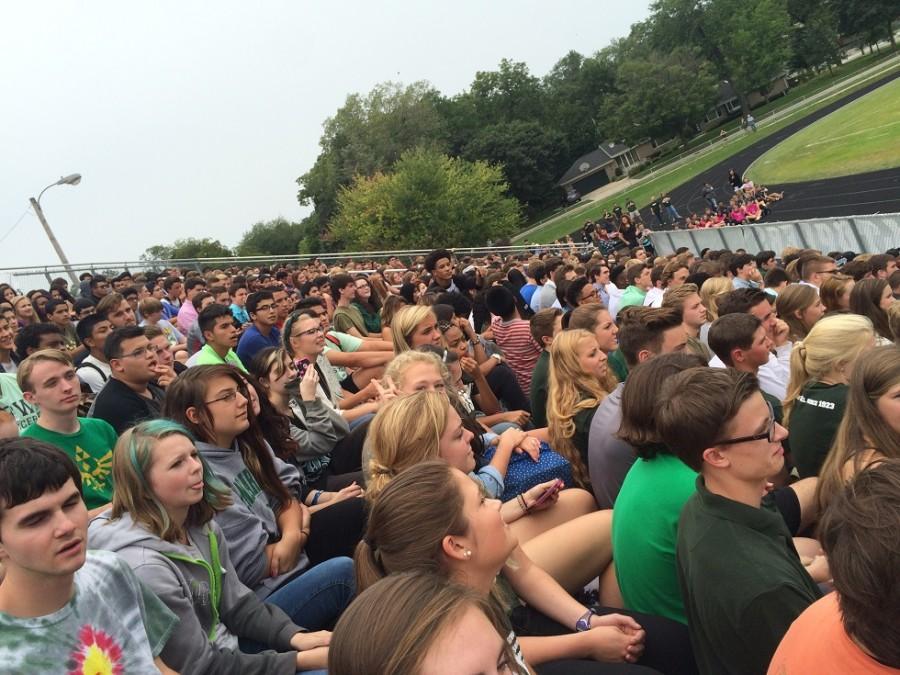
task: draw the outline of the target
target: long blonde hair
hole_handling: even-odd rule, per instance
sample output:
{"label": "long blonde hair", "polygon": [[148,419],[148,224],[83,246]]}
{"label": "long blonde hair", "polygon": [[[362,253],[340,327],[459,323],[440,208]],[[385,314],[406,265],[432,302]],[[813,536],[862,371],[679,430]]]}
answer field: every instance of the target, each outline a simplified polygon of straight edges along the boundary
{"label": "long blonde hair", "polygon": [[396,398],[381,409],[374,418],[369,429],[366,442],[370,456],[366,472],[366,496],[370,499],[376,498],[388,483],[402,471],[425,461],[439,459],[440,439],[448,424],[450,407],[449,400],[443,393],[424,391]]}
{"label": "long blonde hair", "polygon": [[395,354],[399,354],[412,348],[410,341],[412,334],[419,325],[430,316],[434,316],[432,307],[422,305],[408,305],[398,309],[390,324],[392,340]]}
{"label": "long blonde hair", "polygon": [[814,325],[805,340],[794,343],[790,359],[790,377],[784,404],[784,424],[788,426],[790,414],[796,400],[803,390],[810,382],[819,380],[830,372],[853,362],[867,349],[873,345],[874,337],[874,327],[868,318],[853,314],[841,314],[823,318]]}
{"label": "long blonde hair", "polygon": [[728,277],[712,277],[703,282],[699,292],[701,299],[709,314],[709,320],[714,321],[718,316],[717,303],[719,298],[733,290],[733,282]]}
{"label": "long blonde hair", "polygon": [[[892,345],[876,348],[860,356],[851,375],[846,410],[831,449],[821,469],[817,486],[817,500],[821,510],[825,508],[833,496],[844,486],[847,466],[854,475],[872,461],[878,461],[881,457],[900,458],[900,434],[882,416],[877,407],[877,400],[900,382],[900,348]],[[878,454],[874,458],[870,450]]]}
{"label": "long blonde hair", "polygon": [[602,382],[595,377],[583,371],[578,358],[578,345],[585,340],[597,341],[592,333],[582,329],[562,331],[554,340],[550,349],[549,380],[547,415],[550,438],[554,449],[570,462],[576,483],[582,486],[588,485],[590,481],[587,468],[572,440],[575,433],[574,417],[583,410],[597,407],[615,385],[609,386],[609,380]]}

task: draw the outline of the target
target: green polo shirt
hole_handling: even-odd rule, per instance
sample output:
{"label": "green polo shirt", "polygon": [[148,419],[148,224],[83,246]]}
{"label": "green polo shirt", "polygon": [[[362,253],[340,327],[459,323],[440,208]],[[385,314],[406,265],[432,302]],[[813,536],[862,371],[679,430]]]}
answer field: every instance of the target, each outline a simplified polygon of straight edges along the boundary
{"label": "green polo shirt", "polygon": [[199,350],[195,365],[212,365],[225,364],[232,365],[238,368],[242,371],[246,373],[247,371],[240,359],[236,354],[233,349],[229,349],[224,359],[207,343]]}
{"label": "green polo shirt", "polygon": [[777,647],[790,625],[807,607],[821,597],[821,592],[803,567],[784,522],[769,499],[758,509],[709,492],[700,475],[696,483],[697,492],[686,503],[679,522],[676,561],[692,645],[700,673],[710,675],[765,673]]}
{"label": "green polo shirt", "polygon": [[687,620],[676,571],[676,545],[679,517],[686,502],[694,494],[697,474],[674,455],[662,453],[650,460],[639,459],[632,465],[623,482],[614,506],[612,528],[612,540],[616,574],[626,609],[667,617],[685,624]]}
{"label": "green polo shirt", "polygon": [[547,402],[549,383],[549,354],[548,350],[543,350],[536,363],[533,371],[530,388],[531,420],[536,428],[542,428],[547,426]]}
{"label": "green polo shirt", "polygon": [[846,407],[848,388],[847,384],[825,384],[818,382],[811,382],[801,392],[794,404],[789,417],[789,433],[792,457],[801,478],[817,476],[834,440]]}

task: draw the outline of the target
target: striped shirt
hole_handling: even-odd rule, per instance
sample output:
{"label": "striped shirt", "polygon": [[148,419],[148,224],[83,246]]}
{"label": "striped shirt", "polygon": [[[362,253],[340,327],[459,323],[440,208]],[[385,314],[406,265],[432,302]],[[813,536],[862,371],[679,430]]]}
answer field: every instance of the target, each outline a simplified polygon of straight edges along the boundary
{"label": "striped shirt", "polygon": [[498,317],[492,317],[491,327],[495,342],[502,351],[523,392],[530,391],[532,373],[541,354],[542,349],[534,340],[531,335],[529,322],[522,319],[514,319],[505,323]]}

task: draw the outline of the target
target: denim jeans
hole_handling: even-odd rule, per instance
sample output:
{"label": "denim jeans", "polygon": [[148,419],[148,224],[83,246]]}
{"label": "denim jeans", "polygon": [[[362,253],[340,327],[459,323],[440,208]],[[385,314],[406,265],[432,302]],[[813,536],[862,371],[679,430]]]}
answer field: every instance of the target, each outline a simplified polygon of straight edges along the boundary
{"label": "denim jeans", "polygon": [[[347,557],[340,557],[327,560],[307,570],[284,584],[264,600],[279,607],[291,618],[294,623],[310,631],[332,629],[340,615],[352,600],[355,594],[355,582],[353,560]],[[271,647],[249,640],[240,639],[240,651],[247,653],[257,653]],[[303,671],[310,673],[325,673],[325,671]]]}
{"label": "denim jeans", "polygon": [[266,602],[276,605],[287,613],[294,623],[311,631],[331,629],[343,611],[350,603],[355,593],[355,582],[353,560],[347,557],[339,557],[327,560],[305,571],[284,584],[266,598]]}

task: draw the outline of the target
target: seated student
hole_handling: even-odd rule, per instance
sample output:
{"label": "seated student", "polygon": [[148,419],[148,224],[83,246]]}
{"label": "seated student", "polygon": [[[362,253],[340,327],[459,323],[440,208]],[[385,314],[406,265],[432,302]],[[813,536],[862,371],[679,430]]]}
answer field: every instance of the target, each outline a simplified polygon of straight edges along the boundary
{"label": "seated student", "polygon": [[37,351],[44,349],[52,349],[63,350],[65,343],[62,331],[55,324],[35,323],[22,327],[15,336],[16,353],[20,358],[24,358]]}
{"label": "seated student", "polygon": [[815,323],[825,315],[826,309],[815,288],[801,284],[793,284],[778,293],[775,303],[776,315],[787,324],[789,328],[788,339],[793,342],[797,342],[805,338]]}
{"label": "seated student", "polygon": [[691,368],[705,367],[705,361],[696,355],[683,352],[661,355],[639,365],[634,369],[624,389],[621,426],[617,436],[631,447],[638,457],[626,475],[616,498],[613,516],[613,538],[615,571],[625,608],[666,617],[687,624],[676,573],[675,554],[678,517],[685,503],[695,490],[696,472],[689,468],[662,443],[655,429],[654,409],[658,401],[661,386],[670,377]]}
{"label": "seated student", "polygon": [[151,347],[155,352],[157,359],[156,377],[153,383],[164,389],[174,380],[177,375],[188,368],[185,364],[176,360],[171,346],[162,331],[156,326],[144,326],[144,332],[150,343]]}
{"label": "seated student", "polygon": [[361,312],[353,304],[356,298],[357,291],[355,282],[349,274],[337,274],[332,277],[331,284],[331,292],[336,308],[332,317],[332,323],[336,331],[349,334],[358,337],[367,337],[369,333]]}
{"label": "seated student", "polygon": [[6,574],[0,589],[0,660],[6,673],[53,673],[74,669],[89,672],[155,673],[174,674],[159,657],[178,624],[177,617],[136,579],[129,566],[112,553],[87,550],[88,513],[81,498],[81,474],[72,462],[60,449],[29,437],[0,441],[0,559]]}
{"label": "seated student", "polygon": [[139,308],[142,319],[139,325],[143,326],[152,325],[158,326],[162,330],[170,344],[175,348],[186,349],[186,339],[183,334],[168,321],[163,318],[163,306],[160,300],[154,297],[148,297],[142,299],[139,304]]}
{"label": "seated student", "polygon": [[241,326],[245,326],[250,323],[250,318],[246,308],[246,302],[249,294],[247,286],[245,282],[241,283],[236,281],[227,289],[231,300],[230,309],[235,319]]}
{"label": "seated student", "polygon": [[266,347],[279,347],[281,340],[281,333],[276,326],[277,318],[276,307],[273,294],[267,290],[251,293],[247,300],[246,307],[253,324],[245,328],[240,338],[236,352],[245,366],[249,365],[255,355],[262,349]]}
{"label": "seated student", "polygon": [[853,313],[822,318],[812,329],[806,339],[793,350],[791,357],[791,377],[783,408],[785,424],[790,431],[792,456],[801,478],[817,475],[832,445],[845,411],[849,380],[857,358],[874,346],[874,334],[871,321]]}
{"label": "seated student", "polygon": [[158,362],[155,349],[147,338],[143,328],[138,326],[128,326],[114,331],[107,336],[104,346],[104,354],[111,368],[111,376],[94,400],[89,416],[105,420],[120,434],[139,421],[159,417],[164,393],[162,388],[153,383],[158,375]]}
{"label": "seated student", "polygon": [[777,649],[768,670],[769,675],[799,675],[804,672],[819,675],[871,674],[886,675],[900,671],[900,644],[895,636],[900,614],[900,556],[896,544],[896,526],[900,519],[900,460],[893,458],[870,466],[853,477],[848,485],[835,493],[819,525],[819,533],[830,564],[835,591],[814,603],[793,622]]}
{"label": "seated student", "polygon": [[[202,347],[204,343],[203,336],[198,324],[198,320],[194,318],[194,321],[188,326],[181,324],[186,333],[186,349],[188,354],[193,355],[197,353]],[[201,291],[194,295],[193,302],[199,318],[199,312],[206,308],[216,304],[214,295],[206,291]]]}
{"label": "seated student", "polygon": [[121,294],[117,292],[112,292],[105,296],[97,305],[96,310],[96,314],[109,320],[113,329],[120,328],[127,326],[133,326],[137,324],[135,313],[129,304]]}
{"label": "seated student", "polygon": [[491,331],[495,342],[502,352],[505,359],[515,374],[522,391],[530,391],[532,373],[542,352],[542,347],[534,341],[531,334],[529,322],[520,317],[512,291],[503,286],[489,288],[485,295],[486,306],[492,315],[491,324]]}
{"label": "seated student", "polygon": [[[621,420],[621,404],[625,383],[620,383],[602,401],[591,419],[588,435],[588,465],[592,489],[599,508],[612,508],[621,485],[635,459],[633,448],[617,437]],[[630,369],[660,354],[684,351],[687,339],[681,316],[675,309],[636,308],[623,311],[618,336],[620,351]]]}
{"label": "seated student", "polygon": [[395,355],[407,350],[414,349],[424,344],[441,345],[441,335],[437,325],[437,318],[430,307],[421,305],[407,305],[398,309],[390,324],[392,341]]}
{"label": "seated student", "polygon": [[[393,353],[389,350],[345,353],[337,349],[325,349],[330,343],[326,337],[327,315],[324,306],[313,304],[317,299],[308,299],[301,302],[308,306],[291,314],[285,322],[284,347],[287,354],[295,360],[295,365],[305,361],[315,366],[319,379],[317,390],[323,401],[339,412],[352,428],[377,410],[377,389],[373,381],[374,376],[381,374],[383,366]],[[354,372],[348,375],[343,365],[354,367]],[[336,364],[342,364],[340,372]]]}
{"label": "seated student", "polygon": [[5,315],[0,314],[0,373],[14,374],[16,372],[19,359],[15,352],[15,337],[17,326],[14,320]]}
{"label": "seated student", "polygon": [[65,343],[65,350],[69,352],[75,351],[80,344],[77,337],[75,326],[71,319],[71,309],[69,303],[64,300],[51,300],[47,305],[46,310],[49,322],[51,322],[62,330]]}
{"label": "seated student", "polygon": [[707,323],[708,314],[699,294],[699,288],[694,283],[684,283],[668,290],[662,302],[662,308],[672,308],[681,314],[683,327],[687,336],[686,349],[703,357],[708,361],[713,356],[709,348],[700,338],[702,329]]}
{"label": "seated student", "polygon": [[532,338],[538,343],[542,345],[542,352],[536,364],[533,372],[530,390],[531,422],[539,428],[547,426],[547,398],[549,386],[549,371],[550,353],[549,349],[553,340],[562,331],[562,310],[551,308],[535,313],[529,321]]}
{"label": "seated student", "polygon": [[[647,662],[648,667],[668,656],[667,670],[680,655],[658,651],[655,642],[668,627],[666,621],[652,617],[632,617],[600,608],[588,608],[575,600],[523,552],[510,528],[505,528],[499,501],[485,499],[474,481],[443,462],[425,462],[400,473],[385,488],[373,503],[365,537],[355,555],[358,588],[363,591],[388,574],[417,571],[439,574],[485,595],[498,612],[506,612],[496,588],[499,574],[527,604],[510,611],[513,631],[507,639],[514,645],[517,633],[523,656],[530,665],[548,664],[538,672],[581,673],[638,673],[634,665],[622,670],[621,663]],[[421,500],[422,493],[431,495],[432,499]],[[676,667],[668,672],[684,672]]]}
{"label": "seated student", "polygon": [[342,443],[349,432],[349,425],[341,414],[321,392],[318,371],[308,364],[301,378],[292,357],[283,349],[268,349],[259,352],[250,364],[250,376],[261,395],[261,406],[266,412],[266,418],[271,418],[273,413],[282,416],[288,421],[291,438],[297,443],[296,454],[287,461],[297,466],[305,475],[307,483],[317,489],[339,489],[361,478],[361,448]]}
{"label": "seated student", "polygon": [[454,673],[492,673],[508,675],[529,675],[528,667],[506,620],[498,614],[484,596],[476,591],[429,572],[410,572],[390,575],[374,583],[351,604],[336,626],[329,649],[328,672],[332,675],[423,673],[442,675]]}
{"label": "seated student", "polygon": [[246,368],[233,349],[238,345],[238,332],[232,312],[228,307],[214,303],[201,310],[198,316],[197,324],[205,342],[196,355],[189,360],[194,359],[192,365],[230,364],[246,372]]}
{"label": "seated student", "polygon": [[[229,505],[231,492],[213,473],[200,457],[186,429],[168,420],[153,420],[127,430],[118,441],[112,464],[117,486],[111,510],[92,520],[88,533],[92,548],[115,552],[127,562],[137,577],[179,617],[178,627],[161,654],[163,661],[182,672],[209,674],[226,672],[291,674],[325,666],[329,632],[306,633],[295,621],[322,626],[330,620],[325,606],[345,606],[350,598],[342,596],[343,589],[313,596],[307,606],[295,614],[293,621],[279,607],[271,595],[265,604],[238,579],[221,529],[214,520],[214,515]],[[302,578],[309,585],[313,583],[311,575]],[[251,642],[271,651],[259,651]]]}
{"label": "seated student", "polygon": [[118,435],[105,420],[77,417],[81,395],[80,385],[70,358],[64,353],[57,350],[42,350],[25,359],[20,366],[17,377],[26,400],[38,407],[40,413],[36,422],[22,431],[21,435],[49,443],[63,450],[78,467],[81,477],[84,501],[92,516],[107,508],[112,499],[113,487],[111,470],[112,452]]}
{"label": "seated student", "polygon": [[693,369],[671,376],[663,386],[656,412],[656,427],[659,437],[688,466],[698,472],[697,491],[687,502],[679,519],[676,559],[691,641],[701,674],[763,672],[790,623],[822,593],[801,562],[784,521],[766,496],[768,479],[783,468],[782,440],[788,436],[786,430],[777,424],[753,374],[724,369]]}
{"label": "seated student", "polygon": [[824,510],[851,477],[868,466],[886,459],[900,458],[900,416],[897,409],[898,394],[900,390],[900,350],[895,346],[875,347],[858,358],[850,378],[846,409],[831,448],[821,468],[817,489],[818,506]]}
{"label": "seated student", "polygon": [[88,355],[83,358],[76,371],[80,381],[87,385],[94,394],[98,393],[103,387],[112,373],[111,369],[104,353],[105,340],[112,330],[111,325],[108,320],[93,314],[80,320],[76,328],[77,334],[81,343],[88,351]]}
{"label": "seated student", "polygon": [[588,436],[592,418],[603,399],[614,389],[619,382],[608,367],[606,352],[602,351],[594,334],[580,328],[563,332],[554,339],[551,350],[547,412],[549,437],[552,447],[570,462],[576,485],[587,488],[590,484],[588,465]]}
{"label": "seated student", "polygon": [[[716,303],[718,317],[737,312],[752,314],[760,320],[766,329],[768,335],[774,346],[774,352],[770,355],[768,363],[759,369],[758,376],[762,389],[779,400],[785,399],[790,373],[790,362],[793,343],[789,340],[789,328],[785,322],[777,318],[772,304],[765,292],[758,289],[738,289],[719,298]],[[713,367],[725,367],[717,357],[711,360],[709,365]]]}
{"label": "seated student", "polygon": [[[213,365],[190,368],[171,385],[166,397],[165,416],[186,427],[195,440],[195,445],[214,473],[231,491],[231,505],[216,514],[216,521],[224,533],[230,557],[240,580],[262,599],[271,598],[299,624],[298,614],[308,602],[311,589],[302,581],[310,562],[324,564],[323,573],[336,585],[347,584],[353,568],[347,558],[333,557],[334,549],[312,521],[310,510],[303,504],[300,477],[296,469],[276,458],[257,426],[251,425],[257,416],[248,401],[249,392],[240,372],[232,366]],[[306,621],[308,628],[324,628]]]}
{"label": "seated student", "polygon": [[892,344],[894,338],[889,324],[887,311],[894,302],[892,291],[888,282],[884,279],[864,279],[856,284],[850,292],[849,303],[850,311],[870,319],[875,329],[877,346]]}
{"label": "seated student", "polygon": [[826,316],[838,313],[845,313],[849,311],[849,296],[855,284],[855,280],[851,276],[843,274],[834,274],[824,281],[819,290],[819,294],[826,311]]}

